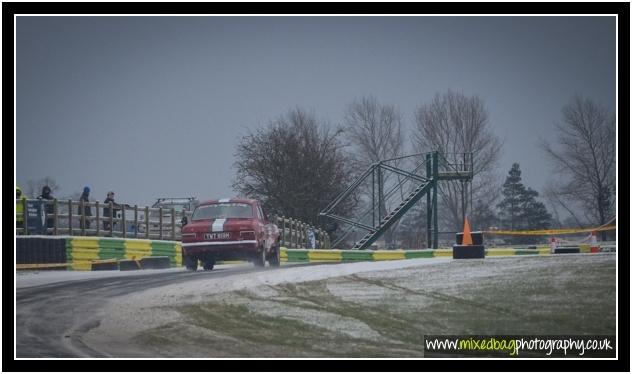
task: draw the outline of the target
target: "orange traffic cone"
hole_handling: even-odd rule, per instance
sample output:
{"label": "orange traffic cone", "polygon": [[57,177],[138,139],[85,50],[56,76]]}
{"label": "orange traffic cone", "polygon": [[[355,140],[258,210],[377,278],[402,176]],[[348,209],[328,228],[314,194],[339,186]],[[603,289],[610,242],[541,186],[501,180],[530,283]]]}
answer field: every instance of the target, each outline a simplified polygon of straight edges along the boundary
{"label": "orange traffic cone", "polygon": [[462,245],[473,245],[473,242],[471,234],[469,223],[466,216],[466,218],[465,219],[463,233]]}
{"label": "orange traffic cone", "polygon": [[479,244],[475,245],[474,244],[473,238],[469,222],[465,217],[464,224],[463,234],[457,233],[457,243],[459,242],[459,235],[461,235],[461,244],[456,244],[453,247],[453,259],[480,259],[485,258],[485,248],[482,242],[482,234],[480,239],[476,239],[481,241]]}

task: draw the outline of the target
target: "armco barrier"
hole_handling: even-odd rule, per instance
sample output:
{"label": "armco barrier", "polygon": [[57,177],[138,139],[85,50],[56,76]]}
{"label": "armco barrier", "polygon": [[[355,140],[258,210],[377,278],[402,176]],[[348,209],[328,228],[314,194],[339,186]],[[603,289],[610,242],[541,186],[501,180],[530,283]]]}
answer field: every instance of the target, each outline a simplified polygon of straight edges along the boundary
{"label": "armco barrier", "polygon": [[[179,242],[158,240],[88,237],[58,236],[16,236],[16,264],[18,269],[54,268],[58,269],[62,264],[66,264],[66,270],[93,270],[93,263],[97,263],[96,268],[107,267],[104,265],[98,265],[99,261],[110,260],[140,260],[147,257],[163,257],[167,259],[170,266],[181,266],[181,246]],[[164,267],[164,259],[159,266]]]}

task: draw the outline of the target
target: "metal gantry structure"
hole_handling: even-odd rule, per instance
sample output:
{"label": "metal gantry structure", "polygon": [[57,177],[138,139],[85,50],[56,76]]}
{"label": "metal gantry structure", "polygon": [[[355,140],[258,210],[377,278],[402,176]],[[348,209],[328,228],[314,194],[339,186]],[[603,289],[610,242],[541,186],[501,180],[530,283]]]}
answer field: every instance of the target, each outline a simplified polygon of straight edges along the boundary
{"label": "metal gantry structure", "polygon": [[[419,201],[426,195],[427,218],[426,225],[428,248],[438,248],[438,229],[437,190],[439,181],[454,180],[471,181],[473,174],[473,153],[447,153],[434,152],[416,154],[378,161],[369,166],[367,170],[344,191],[335,198],[319,215],[340,222],[347,227],[332,245],[334,249],[347,238],[349,234],[359,229],[367,232],[359,241],[356,241],[351,249],[366,249],[389,230],[397,221]],[[368,208],[355,213],[353,217],[346,217],[336,211],[346,199],[355,198],[361,195],[365,197],[365,202]],[[407,171],[398,165],[412,161],[413,166]],[[386,183],[387,174],[390,182]]]}

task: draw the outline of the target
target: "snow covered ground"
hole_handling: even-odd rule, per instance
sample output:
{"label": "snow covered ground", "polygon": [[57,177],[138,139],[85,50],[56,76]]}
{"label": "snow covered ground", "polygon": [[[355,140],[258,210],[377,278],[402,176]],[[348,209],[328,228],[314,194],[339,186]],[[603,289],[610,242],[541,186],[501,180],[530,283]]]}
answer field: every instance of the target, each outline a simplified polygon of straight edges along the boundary
{"label": "snow covered ground", "polygon": [[187,282],[155,288],[111,300],[96,318],[100,319],[99,325],[81,337],[85,344],[113,357],[423,357],[422,336],[430,334],[615,334],[615,255],[592,255],[521,256],[476,260],[456,260],[440,258],[295,267],[289,266],[258,272],[209,278],[198,277]]}
{"label": "snow covered ground", "polygon": [[[281,269],[271,269],[267,272],[256,277],[245,277],[241,275],[232,277],[226,282],[219,282],[212,292],[217,292],[233,290],[237,287],[249,287],[258,285],[261,281],[272,284],[276,284],[280,282],[300,282],[350,274],[357,272],[387,270],[432,263],[449,261],[449,258],[435,258],[431,259],[416,259],[399,261],[365,262],[338,264],[329,264],[316,272],[312,269],[303,267],[294,268],[301,263],[283,263]],[[20,271],[16,273],[16,288],[30,287],[64,282],[117,277],[135,277],[140,275],[151,274],[188,272],[181,267],[179,268],[133,271],[53,271],[49,270],[41,271]],[[197,294],[201,290],[208,290],[208,281],[200,280],[192,283],[186,289]],[[215,270],[245,267],[253,267],[248,262],[215,265]],[[233,284],[236,277],[240,280],[237,284]],[[163,288],[157,292],[164,292]],[[219,281],[215,279],[210,282]],[[221,287],[227,286],[225,290]]]}

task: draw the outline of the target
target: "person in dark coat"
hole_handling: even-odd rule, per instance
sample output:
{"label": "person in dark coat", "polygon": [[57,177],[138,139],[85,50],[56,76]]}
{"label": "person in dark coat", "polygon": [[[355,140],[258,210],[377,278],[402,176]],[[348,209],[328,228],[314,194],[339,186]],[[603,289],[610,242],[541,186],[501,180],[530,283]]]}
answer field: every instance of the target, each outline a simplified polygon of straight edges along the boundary
{"label": "person in dark coat", "polygon": [[[109,191],[105,200],[104,201],[103,217],[104,221],[103,224],[104,230],[110,230],[110,214],[112,214],[112,217],[116,217],[117,212],[121,209],[114,209],[119,207],[119,204],[116,204],[114,200],[114,191]],[[112,213],[110,210],[110,203],[112,203]]]}
{"label": "person in dark coat", "polygon": [[46,224],[46,228],[54,228],[54,218],[47,216],[54,213],[54,205],[50,200],[54,200],[54,198],[51,194],[51,189],[47,184],[42,188],[42,192],[38,199],[47,200],[50,201],[44,202],[45,210],[46,215],[47,213]]}
{"label": "person in dark coat", "polygon": [[[80,224],[80,228],[84,229],[83,223],[85,219],[85,230],[86,229],[90,229],[91,221],[87,217],[92,217],[91,210],[91,206],[87,204],[89,204],[89,198],[90,188],[86,186],[83,190],[80,200],[84,203],[83,209],[82,213],[81,205],[78,207],[77,212],[80,217]],[[87,218],[81,219],[82,215]]]}

